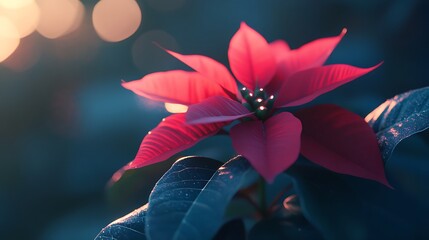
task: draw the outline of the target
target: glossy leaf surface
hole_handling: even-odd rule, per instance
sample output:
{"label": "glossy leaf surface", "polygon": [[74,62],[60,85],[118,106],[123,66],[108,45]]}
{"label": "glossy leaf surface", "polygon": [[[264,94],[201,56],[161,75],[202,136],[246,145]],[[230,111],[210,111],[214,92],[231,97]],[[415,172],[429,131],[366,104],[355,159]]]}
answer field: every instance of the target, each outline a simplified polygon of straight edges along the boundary
{"label": "glossy leaf surface", "polygon": [[223,165],[219,162],[211,159],[199,157],[188,157],[177,161],[172,167],[158,182],[154,188],[149,199],[149,203],[146,226],[150,239],[208,239],[212,238],[224,223],[224,212],[229,202],[235,193],[242,187],[255,180],[258,176],[248,162],[248,161],[241,157],[237,157],[229,161]]}
{"label": "glossy leaf surface", "polygon": [[307,220],[315,226],[323,235],[325,239],[422,239],[429,234],[425,224],[428,212],[427,205],[417,202],[415,198],[398,190],[394,190],[367,180],[334,173],[307,162],[304,164],[296,164],[287,172],[295,178],[294,187],[299,197],[303,213]]}
{"label": "glossy leaf surface", "polygon": [[365,119],[374,130],[376,132],[383,159],[387,161],[398,143],[404,139],[429,128],[429,87],[414,90],[398,95],[393,98],[388,100],[381,105],[368,115]]}
{"label": "glossy leaf surface", "polygon": [[294,216],[281,218],[281,217],[270,218],[262,220],[253,226],[249,233],[249,240],[263,240],[268,239],[272,240],[295,239],[301,239],[322,240],[323,239],[319,232],[311,225],[301,216]]}
{"label": "glossy leaf surface", "polygon": [[140,208],[117,220],[113,222],[101,230],[94,240],[112,240],[116,239],[127,240],[135,240],[137,239],[142,240],[146,240],[145,227],[145,218],[147,210],[147,204]]}
{"label": "glossy leaf surface", "polygon": [[234,219],[224,224],[213,239],[214,240],[246,240],[246,231],[244,223],[245,222],[241,219]]}

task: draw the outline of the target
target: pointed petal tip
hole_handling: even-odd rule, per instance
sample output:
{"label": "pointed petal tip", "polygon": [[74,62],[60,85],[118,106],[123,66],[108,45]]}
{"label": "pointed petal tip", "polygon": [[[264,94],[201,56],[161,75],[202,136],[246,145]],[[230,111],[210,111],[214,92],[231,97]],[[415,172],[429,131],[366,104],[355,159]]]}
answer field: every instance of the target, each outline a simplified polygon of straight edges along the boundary
{"label": "pointed petal tip", "polygon": [[185,55],[182,54],[166,48],[160,45],[159,43],[153,42],[153,44],[154,44],[161,49],[175,58],[179,60],[181,60],[180,58]]}
{"label": "pointed petal tip", "polygon": [[396,190],[395,189],[391,184],[386,181],[384,184],[383,182],[383,184],[392,190]]}
{"label": "pointed petal tip", "polygon": [[155,46],[168,53],[170,52],[168,51],[172,51],[168,49],[161,45],[162,44],[155,41],[151,41],[151,43]]}
{"label": "pointed petal tip", "polygon": [[277,175],[267,174],[261,174],[261,175],[265,181],[266,182],[269,184],[272,184]]}
{"label": "pointed petal tip", "polygon": [[126,89],[131,90],[129,86],[129,83],[131,82],[127,82],[123,80],[121,82],[121,86]]}
{"label": "pointed petal tip", "polygon": [[255,89],[255,87],[265,87],[270,82],[276,71],[276,60],[274,54],[265,38],[258,32],[254,29],[248,26],[246,23],[242,22],[239,29],[233,36],[230,41],[228,52],[228,57],[231,70],[235,77],[240,82],[246,87],[250,89]]}
{"label": "pointed petal tip", "polygon": [[363,70],[367,70],[367,72],[365,74],[370,72],[376,69],[381,66],[384,62],[385,61],[381,61],[381,62],[371,67],[366,68],[362,68]]}
{"label": "pointed petal tip", "polygon": [[111,187],[121,179],[126,170],[129,170],[125,167],[129,166],[127,165],[123,167],[115,172],[112,176],[110,180],[109,180],[107,184],[107,188],[110,188]]}
{"label": "pointed petal tip", "polygon": [[380,67],[383,63],[384,65],[384,60],[382,61],[373,67],[374,69]]}
{"label": "pointed petal tip", "polygon": [[125,173],[126,172],[129,170],[136,169],[136,166],[133,166],[133,161],[131,161],[131,162],[121,168],[114,173],[109,181],[108,180],[107,187],[109,188],[113,186],[115,184],[121,180]]}
{"label": "pointed petal tip", "polygon": [[162,47],[160,43],[153,41],[151,43],[158,47],[159,48],[160,48],[166,51],[166,47],[165,49],[163,46]]}
{"label": "pointed petal tip", "polygon": [[335,49],[335,48],[342,40],[346,34],[347,34],[348,30],[345,26],[344,29],[343,27],[339,35],[331,37],[335,39],[336,39],[337,43],[336,43],[334,48],[333,48],[331,52]]}
{"label": "pointed petal tip", "polygon": [[241,21],[240,25],[240,29],[242,27],[249,27],[245,21]]}
{"label": "pointed petal tip", "polygon": [[155,45],[157,47],[166,52],[174,57],[178,58],[175,56],[180,55],[182,54],[178,53],[177,53],[163,46],[159,43],[154,41],[150,42]]}
{"label": "pointed petal tip", "polygon": [[182,55],[181,54],[168,49],[160,46],[161,48],[169,54],[176,58],[181,57],[178,55]]}
{"label": "pointed petal tip", "polygon": [[384,176],[381,178],[377,179],[378,182],[391,189],[392,190],[396,189],[390,184],[385,176]]}
{"label": "pointed petal tip", "polygon": [[121,80],[121,81],[120,85],[124,88],[128,90],[130,90],[128,86],[128,84],[129,82],[124,81],[126,80]]}

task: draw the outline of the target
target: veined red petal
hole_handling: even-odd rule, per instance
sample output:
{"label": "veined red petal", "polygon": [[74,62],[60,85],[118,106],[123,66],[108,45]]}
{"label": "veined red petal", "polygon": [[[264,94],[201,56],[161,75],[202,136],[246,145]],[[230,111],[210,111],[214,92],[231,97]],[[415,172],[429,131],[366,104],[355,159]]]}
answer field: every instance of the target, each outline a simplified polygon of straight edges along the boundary
{"label": "veined red petal", "polygon": [[280,89],[276,103],[276,107],[282,107],[302,105],[314,99],[320,95],[330,91],[338,87],[372,71],[382,64],[381,63],[373,67],[367,68],[360,68],[343,64],[330,65],[301,71],[291,76]]}
{"label": "veined red petal", "polygon": [[385,176],[384,167],[376,137],[373,131],[363,118],[349,111],[334,105],[321,105],[299,111],[295,114],[301,121],[303,126],[301,152],[307,159],[332,171],[368,179],[374,180],[389,186]]}
{"label": "veined red petal", "polygon": [[276,176],[294,163],[299,155],[300,147],[301,122],[290,113],[284,112],[269,118],[266,122],[258,121],[251,121],[238,124],[231,129],[230,134],[234,148],[237,152],[247,158],[252,165],[268,182],[272,182]]}
{"label": "veined red petal", "polygon": [[197,104],[194,104],[190,106],[186,114],[187,123],[190,124],[208,123],[230,121],[244,117],[252,115],[254,113],[249,112],[249,110],[240,103],[231,99],[219,96],[215,96],[207,99]]}
{"label": "veined red petal", "polygon": [[174,114],[162,120],[160,124],[146,135],[141,144],[135,159],[126,166],[127,169],[139,168],[162,161],[167,159],[176,153],[186,149],[197,143],[199,141],[218,132],[227,123],[205,124],[189,125],[185,123],[185,114]]}
{"label": "veined red petal", "polygon": [[174,114],[162,120],[160,124],[146,135],[143,140],[136,156],[133,161],[116,172],[112,177],[110,184],[118,181],[126,170],[138,168],[157,163],[166,160],[175,154],[192,146],[201,140],[217,133],[221,128],[228,123],[217,123],[207,124],[189,125],[185,123],[185,114]]}
{"label": "veined red petal", "polygon": [[170,54],[187,65],[193,69],[198,72],[209,80],[217,83],[225,89],[234,95],[237,95],[237,86],[235,80],[225,66],[211,58],[205,56],[199,55],[183,55],[169,50],[165,50]]}
{"label": "veined red petal", "polygon": [[142,79],[129,82],[122,83],[122,86],[132,91],[138,95],[146,97],[150,99],[158,101],[188,105],[200,102],[209,97],[218,95],[227,97],[228,96],[220,86],[214,82],[210,81],[197,72],[190,72],[179,70],[172,70],[174,71],[157,72],[144,76]]}
{"label": "veined red petal", "polygon": [[265,87],[269,82],[273,76],[276,70],[275,59],[270,47],[266,40],[256,31],[248,26],[243,22],[235,35],[231,39],[228,52],[230,66],[232,71],[238,80],[246,87],[252,90],[258,87]]}
{"label": "veined red petal", "polygon": [[284,54],[284,60],[283,64],[285,64],[287,70],[292,73],[306,69],[322,66],[324,64],[335,48],[344,36],[348,30],[343,29],[341,33],[337,36],[318,39],[308,43],[295,50],[293,50],[288,54]]}
{"label": "veined red petal", "polygon": [[275,76],[267,88],[267,90],[273,92],[281,87],[286,81],[288,77],[299,71],[307,69],[321,66],[325,63],[327,59],[346,33],[348,31],[344,28],[340,35],[332,37],[323,38],[315,40],[304,45],[297,49],[288,51],[282,50],[278,48],[276,50],[277,68]]}

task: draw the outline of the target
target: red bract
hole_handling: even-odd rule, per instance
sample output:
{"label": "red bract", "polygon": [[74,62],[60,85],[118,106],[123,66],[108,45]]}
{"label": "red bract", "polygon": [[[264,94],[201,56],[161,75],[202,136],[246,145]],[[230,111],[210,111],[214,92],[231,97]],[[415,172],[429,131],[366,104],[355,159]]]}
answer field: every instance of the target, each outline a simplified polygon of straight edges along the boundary
{"label": "red bract", "polygon": [[165,119],[145,137],[134,160],[122,170],[137,168],[165,160],[176,153],[189,147],[206,137],[216,134],[221,128],[235,120],[241,120],[229,131],[236,152],[247,158],[255,169],[268,181],[272,181],[276,176],[294,163],[300,152],[310,160],[333,171],[375,180],[387,184],[384,173],[383,163],[378,149],[375,135],[363,119],[353,113],[336,106],[324,105],[297,112],[295,116],[288,112],[277,112],[281,108],[305,104],[320,95],[332,90],[369,72],[378,67],[360,68],[342,64],[322,66],[346,32],[345,30],[338,36],[316,40],[292,51],[284,41],[269,43],[258,33],[243,22],[231,40],[228,52],[229,63],[234,76],[244,87],[239,92],[234,78],[225,66],[210,58],[199,55],[183,55],[167,50],[167,52],[192,68],[193,72],[177,70],[149,74],[139,80],[123,83],[124,87],[131,90],[137,94],[154,100],[189,105],[187,113],[173,115]]}

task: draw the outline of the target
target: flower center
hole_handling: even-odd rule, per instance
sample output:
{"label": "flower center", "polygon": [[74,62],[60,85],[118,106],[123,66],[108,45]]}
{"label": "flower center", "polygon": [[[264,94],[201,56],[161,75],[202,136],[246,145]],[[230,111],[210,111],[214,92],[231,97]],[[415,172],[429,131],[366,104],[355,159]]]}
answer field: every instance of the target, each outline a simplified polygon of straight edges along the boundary
{"label": "flower center", "polygon": [[255,115],[258,119],[263,120],[267,119],[271,114],[275,99],[275,96],[273,95],[268,96],[267,92],[262,88],[258,88],[256,89],[252,92],[248,89],[244,87],[240,90],[242,96],[244,100],[243,104],[249,111],[254,112]]}

